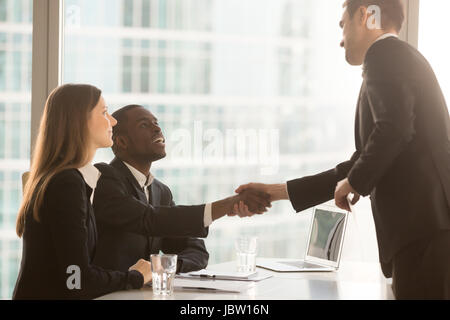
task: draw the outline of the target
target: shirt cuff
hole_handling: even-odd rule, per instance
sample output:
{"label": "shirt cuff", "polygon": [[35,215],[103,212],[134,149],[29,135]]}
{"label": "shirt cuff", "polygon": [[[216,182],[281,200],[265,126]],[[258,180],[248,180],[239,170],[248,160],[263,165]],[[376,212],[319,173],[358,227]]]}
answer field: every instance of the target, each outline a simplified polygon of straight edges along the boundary
{"label": "shirt cuff", "polygon": [[205,228],[212,224],[212,205],[211,203],[207,203],[205,206],[204,213],[204,226]]}
{"label": "shirt cuff", "polygon": [[289,201],[290,199],[290,194],[289,196],[288,186],[287,182],[285,183],[284,184],[285,188],[288,199]]}

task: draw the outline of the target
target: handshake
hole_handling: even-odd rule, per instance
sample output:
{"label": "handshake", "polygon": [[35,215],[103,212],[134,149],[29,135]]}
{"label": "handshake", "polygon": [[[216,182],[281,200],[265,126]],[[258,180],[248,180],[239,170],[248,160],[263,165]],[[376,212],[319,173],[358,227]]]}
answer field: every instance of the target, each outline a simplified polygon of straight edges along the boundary
{"label": "handshake", "polygon": [[[271,207],[271,202],[281,200],[289,200],[289,196],[286,183],[278,184],[249,183],[249,184],[242,185],[234,191],[239,195],[229,198],[234,201],[231,208],[227,214],[229,216],[233,216],[237,215],[241,217],[248,217],[257,214],[261,214],[267,211],[267,209]],[[347,177],[336,184],[334,195],[335,205],[340,208],[347,211],[351,211],[350,205],[354,205],[359,201],[360,196],[350,184],[350,183]],[[351,199],[348,196],[353,195]]]}
{"label": "handshake", "polygon": [[284,199],[288,199],[286,184],[274,184],[252,183],[242,185],[234,191],[239,194],[231,198],[233,204],[231,210],[227,215],[230,216],[249,217],[255,214],[261,214],[267,211],[271,206],[271,202]]}

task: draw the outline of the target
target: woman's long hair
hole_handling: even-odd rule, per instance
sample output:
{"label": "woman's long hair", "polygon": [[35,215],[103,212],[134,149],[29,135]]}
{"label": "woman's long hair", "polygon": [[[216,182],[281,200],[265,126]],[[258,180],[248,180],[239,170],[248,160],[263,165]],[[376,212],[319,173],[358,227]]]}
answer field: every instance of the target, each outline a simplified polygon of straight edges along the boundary
{"label": "woman's long hair", "polygon": [[89,138],[88,123],[90,111],[97,105],[102,92],[94,86],[82,84],[66,84],[53,89],[46,102],[32,158],[29,177],[24,187],[24,192],[16,223],[16,232],[19,237],[23,235],[26,216],[31,209],[34,220],[40,221],[39,210],[43,202],[45,192],[50,181],[54,175],[66,169],[81,167],[89,161],[88,138]]}

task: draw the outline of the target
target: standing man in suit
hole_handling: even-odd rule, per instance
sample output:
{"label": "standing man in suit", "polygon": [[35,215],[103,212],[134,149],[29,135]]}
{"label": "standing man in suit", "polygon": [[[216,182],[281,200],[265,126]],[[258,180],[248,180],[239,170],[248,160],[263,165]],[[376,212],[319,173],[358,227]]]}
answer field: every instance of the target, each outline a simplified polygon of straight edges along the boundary
{"label": "standing man in suit", "polygon": [[[415,48],[397,38],[404,19],[404,13],[401,0],[347,0],[344,5],[344,11],[340,26],[343,30],[343,40],[340,45],[345,49],[347,63],[354,65],[363,65],[363,81],[356,110],[355,131],[356,151],[350,160],[342,163],[332,170],[275,185],[250,184],[239,187],[237,192],[250,189],[268,192],[272,200],[289,199],[297,212],[334,198],[337,206],[349,210],[348,196],[353,193],[352,204],[356,203],[360,196],[370,195],[382,269],[385,276],[393,278],[393,290],[397,299],[415,299],[419,298],[450,299],[450,123],[448,110],[438,82],[428,62]],[[381,29],[369,27],[374,17],[369,7],[374,5],[379,7],[381,15]]]}
{"label": "standing man in suit", "polygon": [[149,260],[150,254],[161,252],[178,254],[177,272],[186,272],[202,269],[207,266],[209,256],[203,241],[194,237],[207,237],[208,226],[215,220],[232,212],[234,204],[238,203],[247,217],[249,212],[260,213],[266,211],[265,207],[270,206],[267,195],[264,199],[264,193],[251,191],[242,196],[235,196],[209,204],[193,206],[176,206],[169,188],[150,173],[152,163],[166,156],[164,137],[154,115],[143,107],[138,105],[129,105],[112,113],[118,124],[113,128],[113,151],[116,157],[109,165],[103,163],[95,165],[102,173],[97,185],[94,201],[95,214],[99,233],[99,243],[96,250],[95,263],[109,269],[128,270],[130,260],[136,262],[135,257]]}

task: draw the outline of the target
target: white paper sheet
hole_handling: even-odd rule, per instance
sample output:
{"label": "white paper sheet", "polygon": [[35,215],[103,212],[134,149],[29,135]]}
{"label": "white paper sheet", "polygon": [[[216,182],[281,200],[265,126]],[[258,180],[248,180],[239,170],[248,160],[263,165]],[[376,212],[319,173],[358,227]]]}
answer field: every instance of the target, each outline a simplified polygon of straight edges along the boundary
{"label": "white paper sheet", "polygon": [[222,280],[198,279],[175,278],[174,283],[174,290],[192,290],[210,292],[221,292],[240,293],[249,289],[253,287],[254,283],[245,282],[239,281]]}
{"label": "white paper sheet", "polygon": [[268,273],[267,271],[263,271],[259,270],[255,272],[240,273],[234,272],[230,272],[216,271],[204,269],[203,270],[192,272],[186,273],[182,273],[176,276],[179,278],[194,279],[202,279],[204,278],[209,279],[222,280],[245,281],[260,281],[272,277],[272,274]]}

